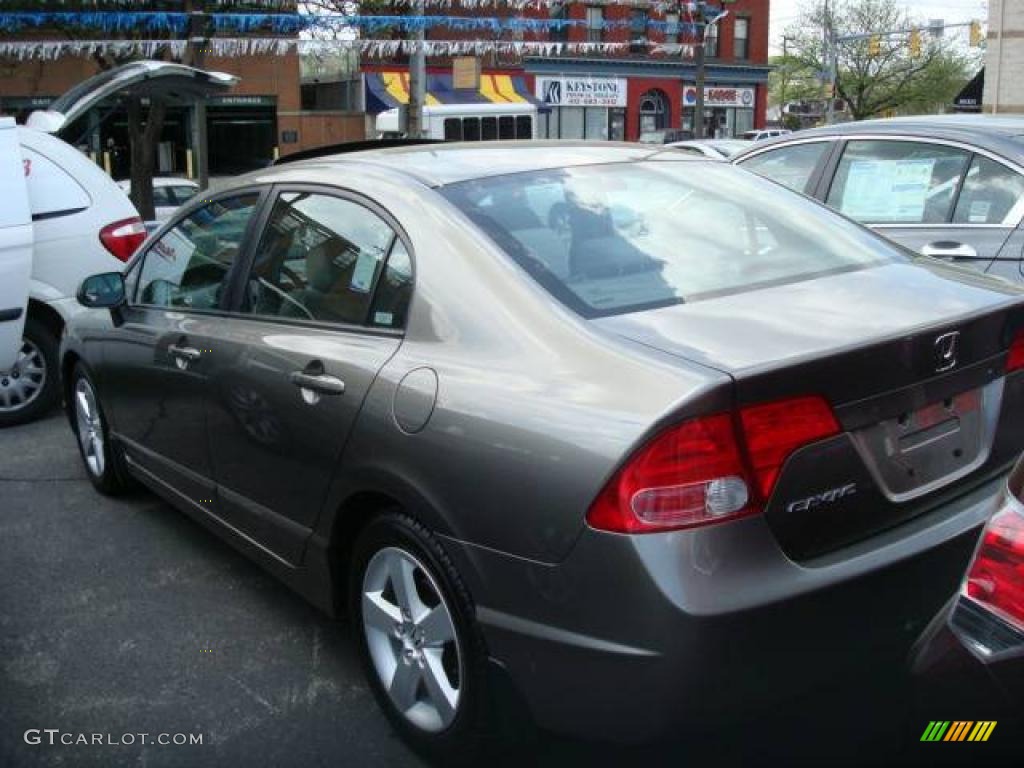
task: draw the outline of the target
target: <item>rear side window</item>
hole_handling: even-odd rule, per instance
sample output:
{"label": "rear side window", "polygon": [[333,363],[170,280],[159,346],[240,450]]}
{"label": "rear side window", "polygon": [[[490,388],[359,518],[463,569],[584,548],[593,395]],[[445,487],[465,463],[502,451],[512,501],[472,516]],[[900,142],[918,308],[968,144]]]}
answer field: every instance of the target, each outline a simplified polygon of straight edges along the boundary
{"label": "rear side window", "polygon": [[482,178],[443,187],[439,191],[550,293],[585,317],[619,314],[852,270],[905,259],[892,244],[815,203],[725,164],[650,161],[577,167]]}
{"label": "rear side window", "polygon": [[838,166],[827,199],[828,205],[861,222],[872,224],[925,223],[944,223],[948,221],[957,187],[967,167],[968,153],[959,149],[931,143],[877,140],[848,141]]}
{"label": "rear side window", "polygon": [[444,121],[444,139],[447,141],[462,141],[462,122],[460,118],[446,118]]}
{"label": "rear side window", "polygon": [[147,250],[139,277],[137,301],[142,304],[163,307],[210,310],[219,307],[224,287],[259,199],[259,193],[252,193],[216,201],[196,211],[168,231]]}
{"label": "rear side window", "polygon": [[807,186],[819,162],[830,145],[826,141],[791,145],[764,152],[740,162],[742,167],[799,192],[809,192]]}
{"label": "rear side window", "polygon": [[[366,322],[376,286],[385,262],[396,238],[393,230],[384,220],[365,207],[350,200],[318,193],[286,192],[279,196],[261,238],[247,283],[245,311],[258,315],[285,317],[331,323],[362,324]],[[394,310],[382,309],[378,325],[387,326],[394,320]],[[393,313],[390,320],[385,316],[389,310]]]}
{"label": "rear side window", "polygon": [[1024,198],[1024,176],[999,163],[976,154],[972,161],[959,196],[953,218],[954,223],[977,224],[1002,224],[1013,227],[1020,215],[1019,205]]}
{"label": "rear side window", "polygon": [[88,208],[91,203],[91,199],[83,187],[66,171],[48,158],[22,145],[23,164],[33,218],[45,218],[70,214]]}
{"label": "rear side window", "polygon": [[189,186],[176,186],[172,188],[174,201],[178,206],[188,201],[198,193],[198,188]]}
{"label": "rear side window", "polygon": [[176,205],[171,194],[170,188],[166,187],[153,187],[153,201],[155,206],[172,206]]}

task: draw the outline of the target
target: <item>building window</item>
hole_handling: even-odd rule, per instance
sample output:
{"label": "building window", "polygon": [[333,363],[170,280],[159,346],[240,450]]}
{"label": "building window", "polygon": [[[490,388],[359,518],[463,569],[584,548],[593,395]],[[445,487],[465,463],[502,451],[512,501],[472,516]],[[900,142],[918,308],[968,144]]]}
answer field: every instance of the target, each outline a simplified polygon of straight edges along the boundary
{"label": "building window", "polygon": [[665,16],[666,28],[664,40],[666,44],[677,44],[679,41],[679,13],[667,13]]}
{"label": "building window", "polygon": [[604,15],[602,7],[589,6],[586,10],[587,42],[602,42],[604,38]]}
{"label": "building window", "polygon": [[704,55],[708,58],[717,58],[719,54],[718,37],[718,25],[705,25],[704,36]]}
{"label": "building window", "polygon": [[639,102],[640,133],[661,130],[667,128],[667,98],[663,92],[655,89],[645,92]]}
{"label": "building window", "polygon": [[741,60],[749,58],[749,19],[745,18],[738,18],[735,20],[734,35],[734,58]]}
{"label": "building window", "polygon": [[[549,7],[549,19],[554,22],[568,22],[568,9],[565,4],[557,3],[552,3]],[[549,28],[549,34],[548,39],[553,42],[567,42],[569,39],[569,23],[565,23],[560,26],[553,26]]]}
{"label": "building window", "polygon": [[648,14],[645,9],[633,9],[630,13],[630,53],[646,53],[647,31]]}

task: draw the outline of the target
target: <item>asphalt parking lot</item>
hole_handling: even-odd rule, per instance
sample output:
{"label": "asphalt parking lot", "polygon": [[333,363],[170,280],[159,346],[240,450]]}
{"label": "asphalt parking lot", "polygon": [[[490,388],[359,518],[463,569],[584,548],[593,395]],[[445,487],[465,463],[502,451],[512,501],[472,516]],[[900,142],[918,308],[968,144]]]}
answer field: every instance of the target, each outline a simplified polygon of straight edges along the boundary
{"label": "asphalt parking lot", "polygon": [[[57,413],[40,422],[0,432],[0,730],[0,766],[349,766],[423,766],[392,733],[364,683],[346,625],[322,615],[185,516],[143,491],[118,501],[97,495],[86,478],[65,420]],[[631,751],[544,737],[531,746],[526,764],[567,765],[578,764],[749,765],[882,765],[952,761],[985,764],[981,750],[957,756],[919,749],[918,713],[899,708],[899,692],[866,683],[865,690],[800,703],[680,744]],[[25,744],[25,731],[50,728],[73,734],[103,733],[124,741],[123,734],[202,734],[202,745],[145,744],[65,745]],[[522,754],[510,762],[523,766]]]}

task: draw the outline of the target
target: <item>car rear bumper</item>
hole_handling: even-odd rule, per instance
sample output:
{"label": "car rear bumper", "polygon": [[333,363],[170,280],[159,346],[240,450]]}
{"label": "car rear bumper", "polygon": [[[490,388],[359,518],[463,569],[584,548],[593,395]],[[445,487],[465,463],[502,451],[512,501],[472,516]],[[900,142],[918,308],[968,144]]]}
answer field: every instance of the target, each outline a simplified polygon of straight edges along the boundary
{"label": "car rear bumper", "polygon": [[639,536],[609,534],[586,529],[568,557],[559,564],[542,564],[447,539],[448,549],[477,603],[477,612],[491,656],[505,668],[541,726],[582,736],[637,742],[667,736],[684,725],[697,726],[754,713],[765,707],[847,678],[853,682],[903,674],[913,642],[958,589],[984,523],[996,508],[1004,479],[1002,475],[954,501],[867,541],[800,565],[785,557],[762,518],[756,517],[698,530]]}

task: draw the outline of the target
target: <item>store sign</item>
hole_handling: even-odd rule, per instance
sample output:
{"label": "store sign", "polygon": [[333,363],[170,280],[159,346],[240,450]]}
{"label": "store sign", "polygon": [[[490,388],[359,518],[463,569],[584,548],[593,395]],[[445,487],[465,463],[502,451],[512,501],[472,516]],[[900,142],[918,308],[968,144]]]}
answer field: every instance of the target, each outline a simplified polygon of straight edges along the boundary
{"label": "store sign", "polygon": [[549,105],[556,106],[626,107],[627,103],[627,80],[623,78],[559,77],[537,76],[535,80],[535,96]]}
{"label": "store sign", "polygon": [[218,106],[276,106],[276,96],[236,95],[228,95],[226,96],[214,96],[207,99],[207,104]]}
{"label": "store sign", "polygon": [[[704,107],[725,107],[754,108],[755,92],[753,88],[706,86],[704,90]],[[697,90],[695,86],[684,86],[683,103],[684,107],[692,107],[696,105],[697,97]]]}

